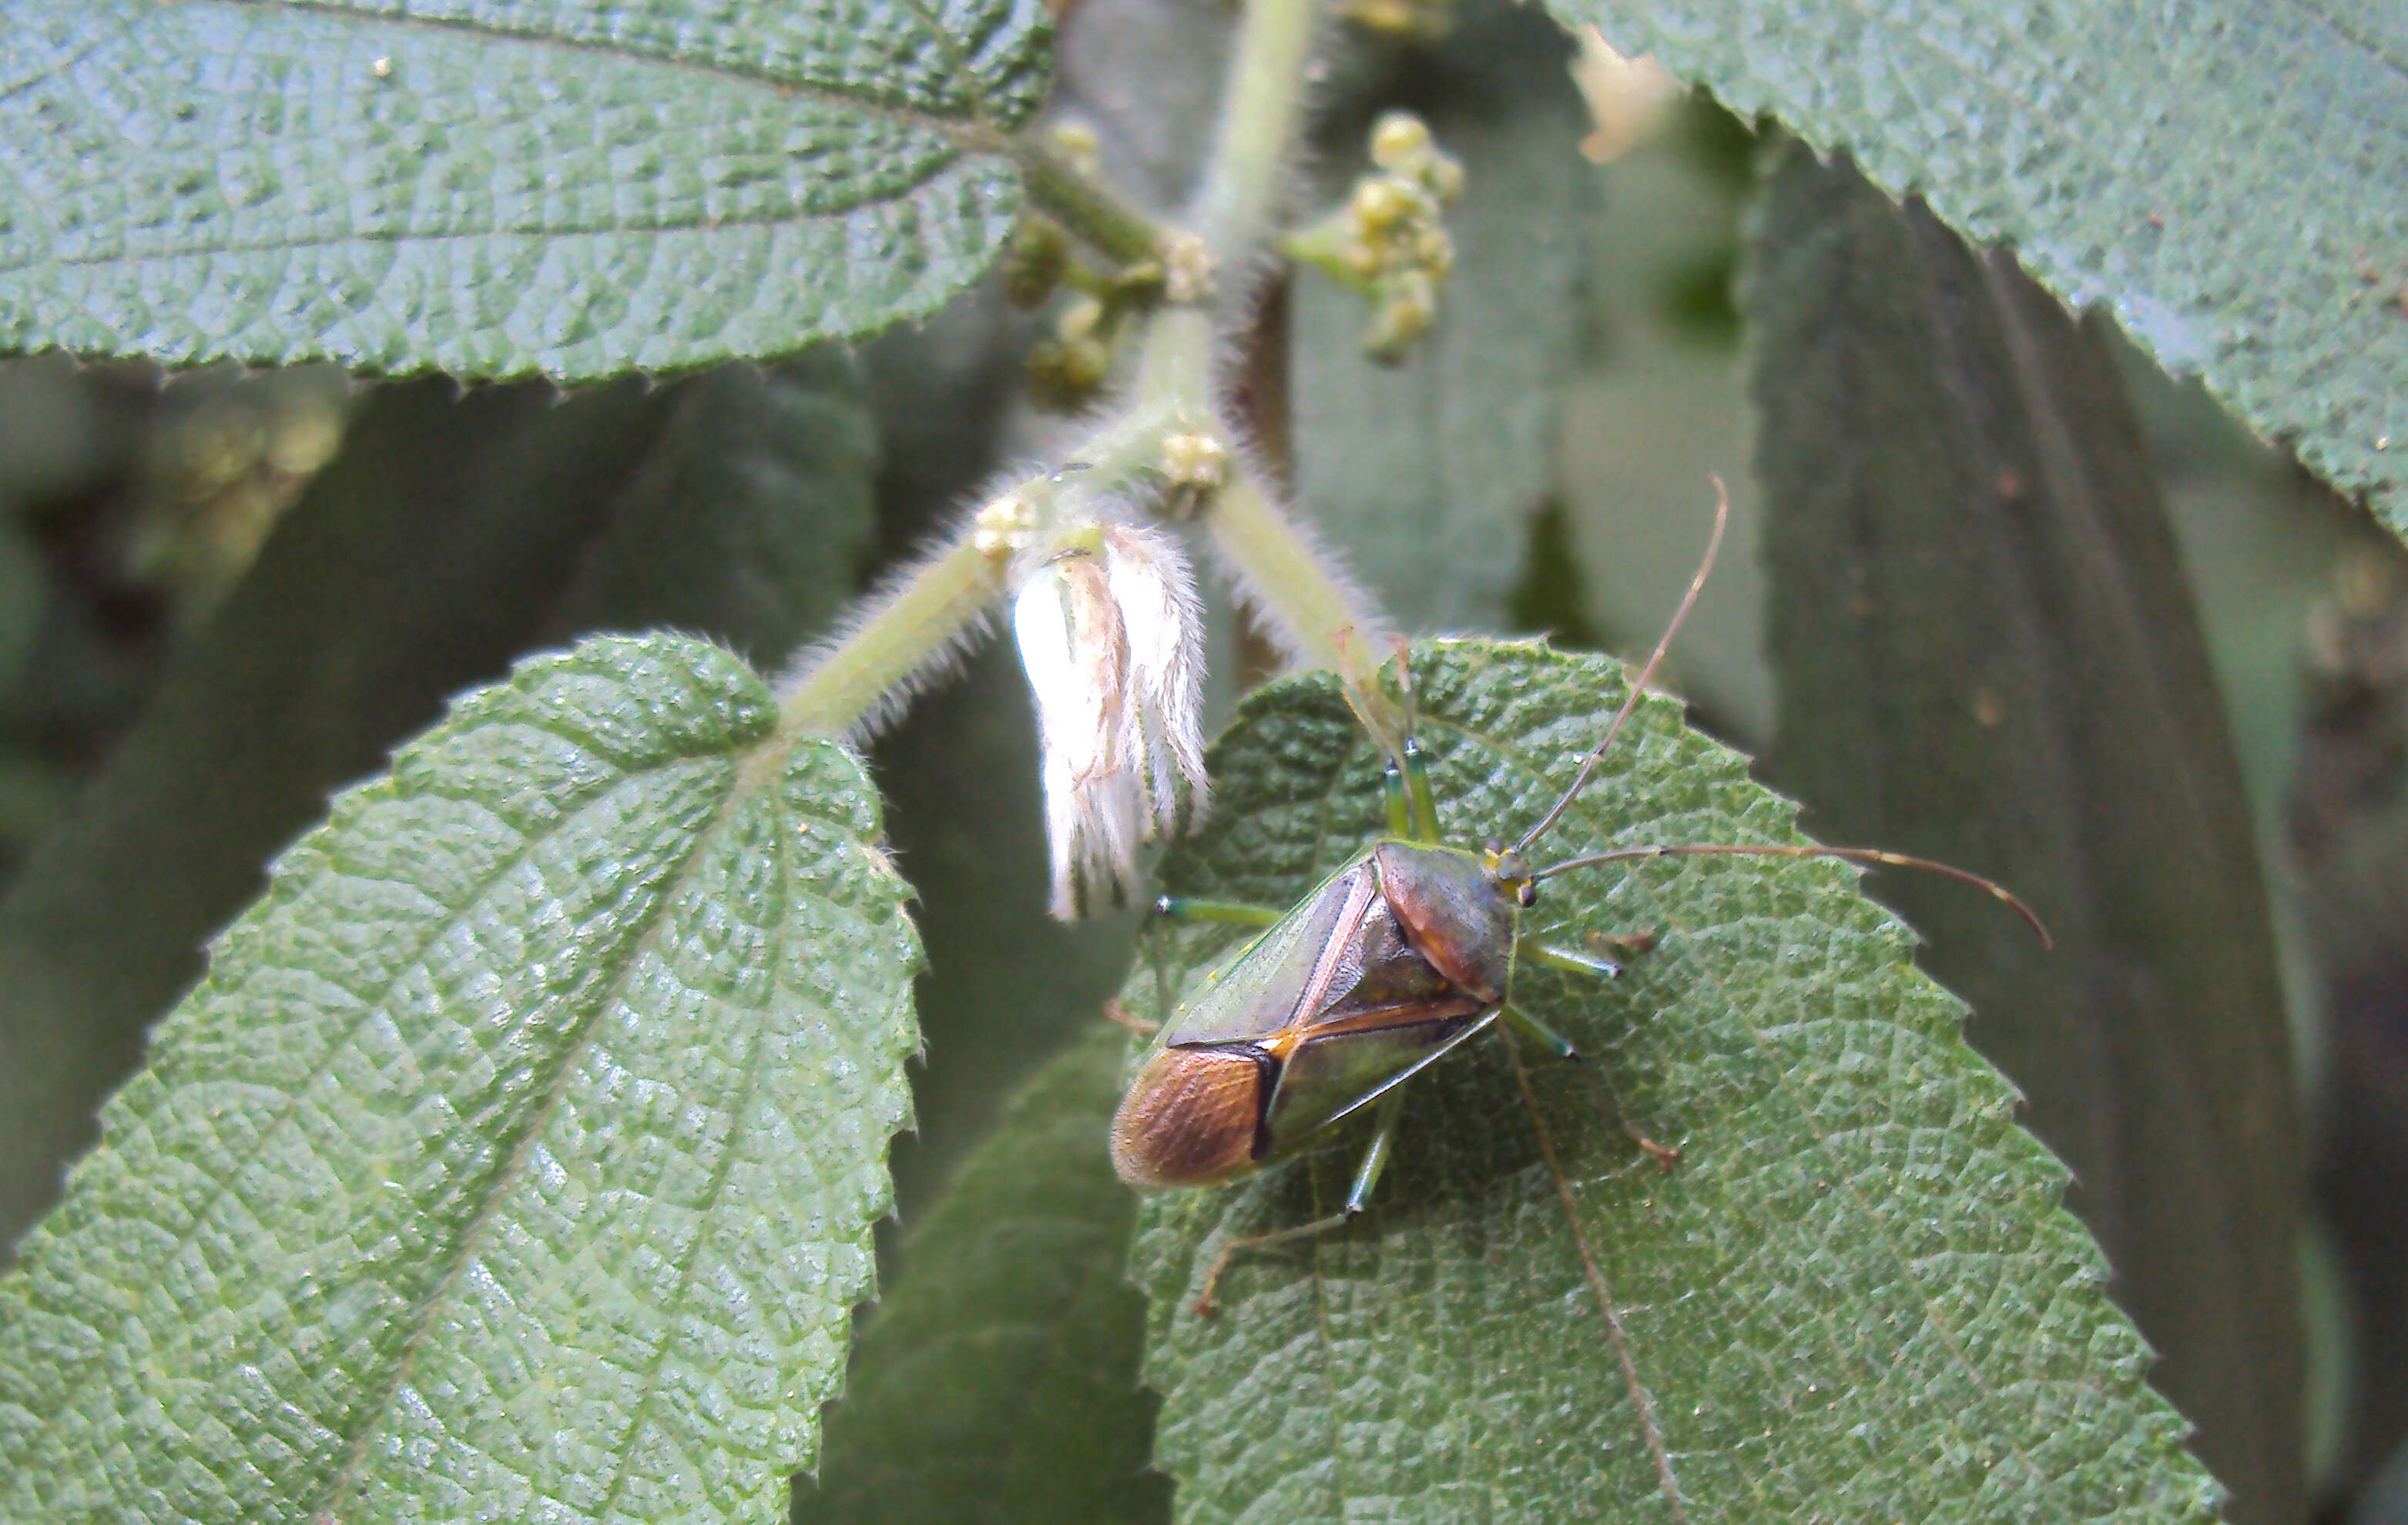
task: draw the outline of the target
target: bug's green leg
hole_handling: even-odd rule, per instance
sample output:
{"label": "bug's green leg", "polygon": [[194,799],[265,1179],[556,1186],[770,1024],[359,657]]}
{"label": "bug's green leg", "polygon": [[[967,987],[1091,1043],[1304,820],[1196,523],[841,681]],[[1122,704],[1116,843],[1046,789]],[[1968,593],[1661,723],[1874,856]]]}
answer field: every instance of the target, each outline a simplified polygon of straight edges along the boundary
{"label": "bug's green leg", "polygon": [[[1509,1005],[1500,1008],[1499,1017],[1512,1031],[1562,1059],[1579,1062],[1583,1057],[1570,1041],[1536,1019]],[[1663,1168],[1669,1169],[1679,1162],[1681,1156],[1678,1148],[1661,1145],[1628,1123],[1609,1081],[1601,1072],[1590,1071],[1604,1090],[1606,1106],[1612,1116],[1618,1128],[1640,1148]]]}
{"label": "bug's green leg", "polygon": [[1438,845],[1441,839],[1426,758],[1415,739],[1408,734],[1403,748],[1404,786],[1409,821],[1406,834],[1410,840],[1426,845]]}
{"label": "bug's green leg", "polygon": [[1231,1259],[1240,1251],[1313,1236],[1343,1226],[1363,1211],[1390,1156],[1401,1107],[1403,1089],[1400,1085],[1383,1096],[1377,1105],[1374,1134],[1357,1168],[1344,1204],[1340,1212],[1293,1227],[1265,1234],[1233,1240],[1224,1245],[1207,1274],[1202,1293],[1194,1306],[1198,1315],[1211,1318],[1218,1313],[1213,1293]]}
{"label": "bug's green leg", "polygon": [[1159,896],[1152,907],[1154,915],[1167,919],[1223,923],[1254,927],[1268,927],[1277,922],[1285,913],[1281,909],[1240,903],[1167,895]]}
{"label": "bug's green leg", "polygon": [[1519,1034],[1528,1039],[1558,1059],[1575,1062],[1581,1061],[1583,1057],[1571,1042],[1550,1027],[1511,1005],[1500,1008],[1499,1017]]}
{"label": "bug's green leg", "polygon": [[1526,961],[1564,972],[1599,979],[1611,979],[1624,972],[1621,963],[1592,954],[1550,945],[1535,938],[1522,938],[1517,941],[1515,952],[1517,962]]}
{"label": "bug's green leg", "polygon": [[1398,764],[1392,760],[1386,766],[1383,776],[1383,798],[1388,833],[1390,836],[1402,839],[1411,839],[1413,829],[1403,772]]}
{"label": "bug's green leg", "polygon": [[[1499,1018],[1515,1033],[1562,1060],[1580,1062],[1583,1057],[1570,1040],[1544,1023],[1509,1004],[1499,1009]],[[1606,1088],[1608,1104],[1620,1129],[1643,1151],[1666,1169],[1679,1162],[1679,1150],[1657,1143],[1630,1125],[1623,1117],[1617,1097],[1613,1097],[1610,1082],[1600,1074],[1597,1080]]]}

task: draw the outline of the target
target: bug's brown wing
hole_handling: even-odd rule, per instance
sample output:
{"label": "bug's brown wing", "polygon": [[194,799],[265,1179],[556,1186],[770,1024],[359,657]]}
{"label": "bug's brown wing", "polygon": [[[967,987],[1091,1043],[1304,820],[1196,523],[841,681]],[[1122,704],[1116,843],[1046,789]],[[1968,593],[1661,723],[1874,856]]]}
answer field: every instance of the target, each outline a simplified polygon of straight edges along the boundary
{"label": "bug's brown wing", "polygon": [[1217,1048],[1168,1048],[1156,1051],[1137,1076],[1114,1118],[1111,1136],[1113,1166],[1124,1180],[1140,1187],[1167,1188],[1211,1185],[1253,1166],[1265,1148],[1263,1123],[1267,1102],[1278,1067],[1274,1060],[1251,1045],[1238,1044]]}

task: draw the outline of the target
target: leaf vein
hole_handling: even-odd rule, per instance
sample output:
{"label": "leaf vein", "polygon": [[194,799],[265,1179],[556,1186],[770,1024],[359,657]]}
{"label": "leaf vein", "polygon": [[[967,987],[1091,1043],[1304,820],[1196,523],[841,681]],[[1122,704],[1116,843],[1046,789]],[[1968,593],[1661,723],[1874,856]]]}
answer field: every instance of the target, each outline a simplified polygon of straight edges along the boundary
{"label": "leaf vein", "polygon": [[334,1525],[337,1509],[365,1475],[369,1447],[416,1368],[436,1324],[478,1260],[480,1248],[495,1218],[494,1205],[519,1177],[568,1090],[601,1015],[624,995],[629,978],[651,948],[677,897],[687,886],[709,846],[747,794],[740,785],[741,770],[730,770],[727,793],[709,825],[694,834],[688,851],[658,891],[641,926],[602,987],[594,991],[552,1069],[544,1097],[483,1190],[483,1201],[450,1251],[453,1261],[421,1304],[415,1324],[403,1340],[378,1391],[366,1398],[355,1410],[358,1425],[344,1462],[328,1482],[311,1517]]}
{"label": "leaf vein", "polygon": [[[649,1420],[663,1365],[676,1338],[675,1315],[682,1309],[692,1285],[695,1262],[712,1237],[709,1220],[738,1157],[745,1152],[740,1142],[764,1068],[758,1062],[765,1029],[771,1019],[766,1005],[755,1011],[738,1104],[731,1113],[734,1132],[712,1172],[696,1211],[698,1228],[677,1266],[675,1301],[662,1314],[662,1333],[644,1368],[641,1393],[620,1442],[609,1452],[616,1463],[608,1490],[594,1513],[595,1520],[609,1521],[633,1468],[631,1452],[635,1440]],[[787,831],[771,831],[779,862],[778,884],[782,897],[775,922],[765,917],[764,925],[784,925],[783,905],[795,895]],[[731,801],[727,817],[714,826],[724,830],[741,803]],[[674,903],[664,901],[670,917],[674,915]],[[765,948],[765,960],[775,957]]]}

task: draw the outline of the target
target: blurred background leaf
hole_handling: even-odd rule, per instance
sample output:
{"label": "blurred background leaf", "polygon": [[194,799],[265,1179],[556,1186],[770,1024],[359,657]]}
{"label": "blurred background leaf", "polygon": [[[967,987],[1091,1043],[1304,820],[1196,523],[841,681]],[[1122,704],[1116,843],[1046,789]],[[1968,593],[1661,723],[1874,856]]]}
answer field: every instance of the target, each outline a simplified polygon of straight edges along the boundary
{"label": "blurred background leaf", "polygon": [[2384,546],[2364,549],[2332,583],[2315,615],[2308,645],[2311,676],[2304,741],[2286,809],[2285,839],[2320,988],[2325,1044],[2315,1184],[2344,1290],[2349,1376],[2330,1480],[2336,1499],[2363,1489],[2348,1518],[2355,1525],[2408,1520],[2408,555]]}
{"label": "blurred background leaf", "polygon": [[1046,11],[1031,0],[993,0],[935,11],[907,4],[790,6],[743,0],[701,10],[669,0],[525,7],[468,0],[397,14],[371,2],[276,7],[131,0],[98,10],[77,0],[6,0],[0,25],[0,348],[270,363],[326,358],[359,370],[582,379],[794,352],[817,340],[860,335],[933,310],[986,267],[1015,222],[1019,185],[1000,138],[1039,104],[1051,64]]}
{"label": "blurred background leaf", "polygon": [[[633,378],[567,399],[541,384],[460,393],[444,380],[393,386],[366,394],[340,454],[279,524],[248,574],[184,649],[69,821],[41,842],[0,903],[0,987],[9,991],[9,1020],[0,1034],[0,1238],[12,1239],[52,1199],[61,1164],[90,1143],[93,1107],[136,1063],[143,1031],[201,971],[201,944],[260,891],[266,858],[322,812],[329,791],[381,765],[387,748],[436,718],[449,694],[501,671],[519,653],[597,628],[639,629],[673,621],[767,658],[827,619],[849,591],[869,534],[874,439],[850,361],[823,351],[779,371],[733,368],[658,390]],[[664,536],[683,542],[674,563],[661,550]]]}
{"label": "blurred background leaf", "polygon": [[1650,53],[1742,114],[1769,113],[1821,149],[1848,149],[1885,190],[1925,193],[1941,219],[1974,240],[2011,242],[2029,273],[2071,305],[2103,305],[2168,372],[2198,375],[2262,436],[2293,442],[2301,459],[2345,493],[2365,494],[2394,530],[2408,534],[2408,13],[2371,2],[2298,10],[2221,0],[2170,10],[2140,0],[2044,0],[2036,6],[1921,0],[1875,11],[1826,0],[1721,0],[1673,7],[1619,0],[1557,0],[1549,7],[1569,24],[1596,24],[1624,54]]}
{"label": "blurred background leaf", "polygon": [[1574,314],[1588,224],[1598,193],[1594,170],[1574,151],[1587,121],[1568,68],[1573,50],[1562,30],[1530,8],[1470,5],[1443,49],[1369,48],[1341,105],[1315,120],[1316,175],[1303,201],[1305,215],[1341,202],[1366,164],[1365,142],[1379,111],[1414,110],[1464,171],[1464,195],[1442,220],[1455,243],[1455,267],[1439,292],[1437,322],[1397,366],[1381,366],[1362,351],[1373,309],[1364,297],[1311,269],[1293,276],[1288,352],[1295,491],[1323,533],[1397,619],[1414,631],[1497,631],[1526,559],[1529,521],[1551,492],[1562,387],[1581,339]]}
{"label": "blurred background leaf", "polygon": [[1762,586],[1742,330],[1730,288],[1741,248],[1741,221],[1754,187],[1755,134],[1700,95],[1672,101],[1649,133],[1592,172],[1601,192],[1584,231],[1587,252],[1577,316],[1583,341],[1578,368],[1567,386],[1555,461],[1560,550],[1533,554],[1530,571],[1560,578],[1561,591],[1518,606],[1522,626],[1587,637],[1571,643],[1639,654],[1650,648],[1693,573],[1713,506],[1709,477],[1721,477],[1732,504],[1725,554],[1670,655],[1665,676],[1723,739],[1760,751],[1770,739],[1774,680],[1763,648]]}
{"label": "blurred background leaf", "polygon": [[164,666],[241,577],[268,532],[339,442],[350,381],[327,366],[249,374],[220,366],[180,377],[168,387],[154,368],[131,364],[83,367],[57,355],[0,365],[0,882],[34,839],[54,825],[148,698]]}
{"label": "blurred background leaf", "polygon": [[1934,940],[1924,965],[1974,1007],[1968,1036],[2024,1090],[2031,1126],[2074,1173],[2068,1203],[2090,1223],[2115,1271],[2110,1288],[2159,1352],[2151,1378],[2197,1426],[2197,1450],[2232,1491],[2235,1520],[2296,1521],[2305,1513],[2297,1257],[2302,1160],[2284,1002],[2246,795],[2149,461],[2109,352],[2000,254],[1976,255],[1918,207],[1902,210],[1854,172],[1792,145],[1770,172],[1748,287],[1771,600],[1768,626],[1780,680],[1779,739],[1764,771],[1804,801],[1816,835],[1925,855],[1995,877],[2029,899],[2057,934],[2056,952],[2039,957],[1984,906],[1925,877],[1877,871],[1872,888]]}

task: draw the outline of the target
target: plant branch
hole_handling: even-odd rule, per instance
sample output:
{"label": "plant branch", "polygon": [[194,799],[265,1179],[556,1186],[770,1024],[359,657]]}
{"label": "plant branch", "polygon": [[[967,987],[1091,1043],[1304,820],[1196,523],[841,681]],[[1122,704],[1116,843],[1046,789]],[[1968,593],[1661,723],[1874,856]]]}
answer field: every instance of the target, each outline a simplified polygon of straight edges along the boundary
{"label": "plant branch", "polygon": [[910,693],[916,678],[978,632],[990,606],[1003,593],[1008,555],[996,555],[974,521],[948,546],[872,599],[851,631],[823,653],[810,660],[781,688],[781,730],[791,736],[837,735],[851,732]]}
{"label": "plant branch", "polygon": [[1187,221],[1203,240],[1216,268],[1227,270],[1246,260],[1268,236],[1289,155],[1302,118],[1308,61],[1319,7],[1315,0],[1247,0],[1227,78],[1216,141]]}
{"label": "plant branch", "polygon": [[1300,664],[1346,672],[1346,641],[1368,642],[1387,628],[1364,595],[1329,563],[1326,553],[1264,493],[1252,474],[1239,469],[1213,497],[1203,518],[1217,551],[1271,624],[1281,646]]}
{"label": "plant branch", "polygon": [[1199,426],[1176,407],[1140,406],[1066,452],[1064,468],[1029,478],[993,499],[948,544],[870,598],[846,634],[805,662],[779,689],[782,731],[790,736],[843,734],[876,723],[914,691],[921,679],[982,631],[988,612],[1007,591],[1010,565],[1021,551],[1049,544],[1067,520],[1066,506],[1116,492],[1161,465],[1166,437]]}
{"label": "plant branch", "polygon": [[1039,143],[1023,137],[1012,139],[1008,150],[1020,169],[1030,202],[1073,235],[1124,264],[1163,258],[1168,231],[1106,187],[1082,175]]}

